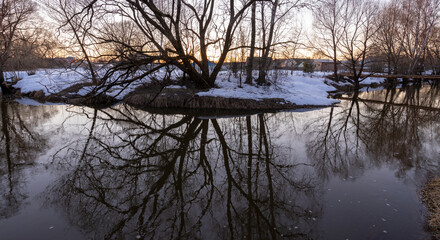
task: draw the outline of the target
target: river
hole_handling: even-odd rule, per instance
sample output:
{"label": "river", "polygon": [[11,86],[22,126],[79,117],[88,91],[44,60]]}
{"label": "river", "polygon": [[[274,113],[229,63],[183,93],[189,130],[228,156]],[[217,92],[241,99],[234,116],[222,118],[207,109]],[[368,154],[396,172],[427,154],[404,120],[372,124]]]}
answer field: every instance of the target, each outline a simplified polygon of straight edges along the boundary
{"label": "river", "polygon": [[101,109],[64,105],[50,105],[30,106],[11,101],[1,101],[0,164],[0,239],[430,239],[431,234],[427,230],[427,212],[420,197],[420,191],[429,179],[439,174],[440,140],[440,113],[439,88],[426,85],[346,95],[339,105],[327,108],[286,112],[228,116],[152,113],[121,104],[109,108]]}

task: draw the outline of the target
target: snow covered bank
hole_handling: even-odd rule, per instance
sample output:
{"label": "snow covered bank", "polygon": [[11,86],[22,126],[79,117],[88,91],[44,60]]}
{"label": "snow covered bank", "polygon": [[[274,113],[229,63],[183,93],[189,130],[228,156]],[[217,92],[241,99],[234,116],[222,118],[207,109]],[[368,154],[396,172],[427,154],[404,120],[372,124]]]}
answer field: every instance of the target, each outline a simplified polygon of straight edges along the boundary
{"label": "snow covered bank", "polygon": [[80,70],[76,71],[64,69],[45,69],[36,71],[34,75],[29,75],[25,72],[19,72],[17,75],[23,78],[17,82],[13,87],[21,89],[21,92],[25,94],[38,91],[43,91],[46,96],[55,93],[57,93],[73,85],[86,81],[86,74],[84,70]]}
{"label": "snow covered bank", "polygon": [[[22,79],[17,82],[14,86],[15,88],[19,88],[23,94],[27,94],[33,92],[43,91],[44,95],[47,96],[58,93],[68,88],[78,84],[88,83],[92,81],[88,78],[88,72],[83,69],[42,69],[44,70],[39,70],[33,75],[29,75],[24,72],[20,72],[19,75]],[[125,95],[133,91],[137,87],[152,80],[149,78],[145,78],[130,84],[126,84],[116,85],[109,89],[106,93],[109,96],[114,97],[118,100],[122,100]],[[94,90],[95,86],[85,86],[74,93],[80,96],[85,96]],[[100,90],[106,89],[104,85]]]}
{"label": "snow covered bank", "polygon": [[[320,72],[309,74],[298,71],[274,71],[269,71],[268,78],[271,86],[261,86],[241,84],[239,74],[235,78],[233,73],[226,71],[221,71],[215,84],[219,87],[210,89],[206,91],[194,93],[197,97],[203,97],[237,99],[260,101],[271,99],[284,99],[282,104],[305,105],[317,105],[321,106],[330,105],[338,102],[338,100],[328,98],[328,92],[336,90],[334,87],[330,86],[325,83],[325,74]],[[41,91],[47,96],[58,93],[75,85],[90,82],[87,78],[87,72],[84,70],[46,69],[37,71],[34,75],[21,74],[22,79],[13,87],[21,89],[21,93],[26,94],[33,92]],[[129,84],[116,85],[105,91],[108,96],[121,100],[130,93],[134,92],[137,87],[151,83],[151,78],[148,77]],[[78,96],[85,96],[94,90],[94,86],[86,85],[75,90],[74,94]],[[169,90],[186,90],[186,88],[174,85],[166,87]],[[162,72],[158,72],[153,77],[160,79],[166,73]],[[176,71],[172,74],[178,77],[180,73]],[[100,88],[101,91],[106,88]]]}
{"label": "snow covered bank", "polygon": [[273,98],[281,98],[290,103],[298,105],[330,105],[339,102],[338,100],[328,98],[328,92],[336,90],[335,88],[324,83],[325,79],[324,74],[319,72],[310,74],[297,71],[271,71],[269,74],[269,78],[270,86],[260,86],[243,84],[239,87],[239,78],[232,77],[228,72],[221,72],[216,82],[219,88],[213,88],[206,92],[200,92],[196,94],[199,96],[208,96],[228,98],[250,99],[259,100]]}
{"label": "snow covered bank", "polygon": [[[88,71],[81,68],[76,69],[43,69],[36,71],[34,75],[28,75],[25,71],[16,73],[21,79],[13,86],[16,88],[21,89],[21,93],[26,94],[33,92],[43,91],[44,95],[47,96],[58,93],[75,85],[80,84],[89,83],[91,82]],[[95,89],[95,86],[85,86],[78,90],[75,94],[81,96],[85,96],[93,91],[99,93],[105,90],[107,95],[116,99],[121,100],[128,94],[134,91],[138,87],[150,83],[152,78],[161,79],[167,74],[164,70],[162,70],[142,79],[140,79],[129,84],[118,82],[117,75],[116,75],[109,79],[107,83],[99,87],[99,89]],[[173,71],[171,78],[179,78],[182,74],[178,71]],[[97,75],[105,75],[105,69],[97,71]],[[134,77],[143,73],[142,71],[138,71],[131,76]],[[106,84],[113,85],[111,88],[107,88]]]}

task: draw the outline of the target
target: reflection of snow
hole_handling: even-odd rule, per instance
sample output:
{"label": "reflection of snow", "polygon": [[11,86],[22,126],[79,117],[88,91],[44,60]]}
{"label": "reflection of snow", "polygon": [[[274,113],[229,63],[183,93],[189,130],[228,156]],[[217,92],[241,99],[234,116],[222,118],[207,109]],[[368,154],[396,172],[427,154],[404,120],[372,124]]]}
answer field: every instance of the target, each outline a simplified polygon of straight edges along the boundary
{"label": "reflection of snow", "polygon": [[22,98],[20,99],[15,99],[15,101],[23,105],[33,106],[46,105],[62,105],[65,103],[54,103],[46,102],[43,104],[32,99],[28,98]]}

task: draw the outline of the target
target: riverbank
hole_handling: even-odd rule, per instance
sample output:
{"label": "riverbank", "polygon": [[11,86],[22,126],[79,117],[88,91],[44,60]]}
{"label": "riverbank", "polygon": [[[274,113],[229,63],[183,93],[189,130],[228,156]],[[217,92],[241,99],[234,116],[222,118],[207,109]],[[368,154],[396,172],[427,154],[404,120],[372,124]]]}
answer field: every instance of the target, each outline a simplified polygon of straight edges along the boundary
{"label": "riverbank", "polygon": [[[329,98],[329,93],[337,89],[325,83],[325,73],[305,73],[298,71],[287,71],[279,70],[270,71],[268,75],[269,82],[267,86],[240,84],[240,75],[225,71],[220,72],[216,82],[216,87],[209,89],[193,89],[178,82],[170,82],[166,85],[155,80],[165,76],[166,72],[158,72],[153,76],[144,78],[128,84],[121,82],[113,82],[96,87],[86,79],[87,73],[83,70],[45,69],[37,71],[34,75],[29,75],[24,72],[19,73],[19,80],[13,86],[16,90],[16,97],[28,97],[42,103],[51,102],[64,103],[78,105],[100,105],[105,106],[120,102],[141,108],[168,108],[201,109],[257,110],[281,110],[330,106],[340,101]],[[175,70],[173,79],[179,79],[180,73]],[[256,79],[258,73],[254,73]]]}
{"label": "riverbank", "polygon": [[[91,84],[87,77],[87,72],[81,69],[77,70],[61,69],[42,69],[29,76],[26,72],[15,73],[14,79],[20,79],[13,86],[16,90],[16,97],[29,97],[42,103],[53,102],[77,105],[100,106],[107,106],[117,102],[121,102],[141,108],[168,108],[191,109],[216,109],[239,110],[280,110],[331,106],[340,101],[330,98],[328,94],[339,94],[353,91],[351,84],[342,82],[335,83],[326,78],[327,72],[304,73],[300,71],[272,70],[268,73],[269,85],[263,86],[242,84],[244,77],[229,71],[220,72],[214,88],[201,90],[188,87],[177,81],[169,81],[166,85],[156,80],[165,78],[166,72],[159,72],[129,84],[122,82],[114,81],[98,86]],[[362,83],[362,92],[385,85],[385,79],[367,78]],[[175,70],[172,74],[172,80],[181,78],[181,73]],[[257,78],[257,71],[253,78]]]}

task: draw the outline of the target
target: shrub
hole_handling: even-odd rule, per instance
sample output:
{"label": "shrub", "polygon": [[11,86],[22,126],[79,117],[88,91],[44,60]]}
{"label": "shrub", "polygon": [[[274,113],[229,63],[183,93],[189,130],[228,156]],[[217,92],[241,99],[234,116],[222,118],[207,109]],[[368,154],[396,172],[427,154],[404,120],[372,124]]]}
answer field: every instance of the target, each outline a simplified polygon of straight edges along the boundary
{"label": "shrub", "polygon": [[314,71],[315,66],[314,65],[312,61],[305,61],[303,64],[303,72],[308,73],[313,73]]}

